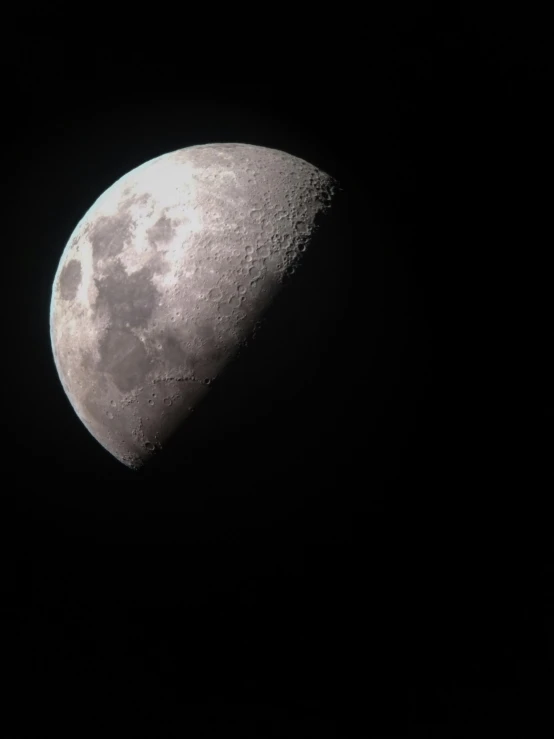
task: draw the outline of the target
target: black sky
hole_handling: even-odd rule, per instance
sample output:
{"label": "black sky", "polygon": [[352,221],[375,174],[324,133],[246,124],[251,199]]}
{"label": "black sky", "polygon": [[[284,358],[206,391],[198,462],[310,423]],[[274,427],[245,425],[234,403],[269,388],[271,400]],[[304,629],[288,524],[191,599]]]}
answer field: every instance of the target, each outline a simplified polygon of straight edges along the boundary
{"label": "black sky", "polygon": [[[552,558],[548,511],[552,488],[552,226],[552,56],[541,19],[464,14],[448,18],[412,7],[386,16],[330,18],[305,27],[287,17],[249,18],[254,31],[237,35],[232,17],[218,24],[154,8],[151,16],[115,21],[108,9],[84,21],[55,10],[9,18],[3,67],[5,206],[3,453],[1,611],[6,658],[0,664],[10,686],[6,704],[16,707],[6,737],[35,736],[34,721],[82,736],[108,726],[115,735],[140,736],[342,737],[491,736],[508,725],[545,721],[552,664]],[[287,405],[261,410],[246,431],[195,444],[137,475],[110,457],[83,427],[63,393],[52,359],[48,323],[51,283],[62,251],[79,218],[113,181],[148,159],[178,148],[216,141],[239,141],[284,149],[335,175],[348,191],[352,217],[346,245],[354,270],[336,313],[342,316],[319,368]],[[337,296],[321,295],[326,306]]]}

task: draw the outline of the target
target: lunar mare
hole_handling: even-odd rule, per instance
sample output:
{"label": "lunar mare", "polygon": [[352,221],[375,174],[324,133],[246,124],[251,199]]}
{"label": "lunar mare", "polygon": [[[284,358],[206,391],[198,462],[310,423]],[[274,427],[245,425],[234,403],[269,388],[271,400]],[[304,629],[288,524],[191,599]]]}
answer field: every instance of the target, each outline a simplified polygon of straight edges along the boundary
{"label": "lunar mare", "polygon": [[63,387],[80,420],[101,445],[125,465],[136,469],[160,449],[200,402],[277,295],[285,279],[312,243],[322,216],[331,208],[338,185],[333,178],[301,159],[277,150],[243,144],[207,144],[178,150],[151,160],[126,174],[101,195],[77,225],[64,250],[52,286],[50,329],[54,360]]}

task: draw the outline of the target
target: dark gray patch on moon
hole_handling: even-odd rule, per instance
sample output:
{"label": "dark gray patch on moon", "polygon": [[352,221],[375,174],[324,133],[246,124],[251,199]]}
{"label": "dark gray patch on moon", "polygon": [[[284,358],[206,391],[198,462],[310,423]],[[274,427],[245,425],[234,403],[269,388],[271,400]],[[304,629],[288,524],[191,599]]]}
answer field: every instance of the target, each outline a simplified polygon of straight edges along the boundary
{"label": "dark gray patch on moon", "polygon": [[75,297],[81,281],[81,264],[76,260],[70,260],[64,267],[59,277],[60,294],[63,300],[73,300]]}
{"label": "dark gray patch on moon", "polygon": [[176,233],[172,220],[163,214],[153,226],[148,231],[148,240],[155,249],[159,242],[167,243]]}
{"label": "dark gray patch on moon", "polygon": [[162,347],[160,351],[160,355],[170,368],[180,368],[187,364],[187,355],[176,336],[169,334],[164,336],[159,340]]}
{"label": "dark gray patch on moon", "polygon": [[157,302],[159,293],[152,281],[152,269],[148,265],[128,276],[122,264],[117,263],[112,266],[110,273],[102,278],[96,278],[95,282],[98,292],[95,308],[106,308],[110,316],[113,328],[135,328],[144,327],[148,324]]}
{"label": "dark gray patch on moon", "polygon": [[147,193],[142,195],[128,198],[121,204],[118,212],[112,216],[103,216],[99,218],[92,228],[89,236],[92,247],[94,263],[101,259],[117,256],[121,252],[125,244],[132,240],[134,225],[134,218],[128,211],[132,204],[143,205],[151,199]]}
{"label": "dark gray patch on moon", "polygon": [[146,376],[151,369],[151,361],[143,344],[134,334],[129,331],[113,329],[108,331],[101,341],[99,351],[101,357],[96,369],[110,374],[114,383],[122,392],[128,392],[144,385]]}
{"label": "dark gray patch on moon", "polygon": [[126,241],[131,239],[133,227],[133,220],[131,216],[127,214],[118,214],[110,217],[103,216],[95,223],[90,235],[90,241],[92,245],[93,257],[95,262],[101,259],[117,256],[122,250]]}

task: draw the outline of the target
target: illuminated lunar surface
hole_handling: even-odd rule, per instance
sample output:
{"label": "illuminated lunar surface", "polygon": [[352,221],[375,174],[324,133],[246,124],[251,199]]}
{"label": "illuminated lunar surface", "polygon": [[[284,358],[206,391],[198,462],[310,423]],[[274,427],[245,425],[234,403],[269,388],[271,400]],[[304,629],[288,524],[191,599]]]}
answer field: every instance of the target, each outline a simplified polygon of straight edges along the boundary
{"label": "illuminated lunar surface", "polygon": [[337,187],[333,178],[303,160],[277,150],[243,144],[208,144],[181,149],[151,160],[122,177],[96,201],[75,228],[62,255],[53,283],[50,318],[50,333],[55,362],[63,388],[79,418],[101,445],[128,467],[138,468],[159,451],[205,396],[279,292],[286,278],[313,244],[316,231],[326,225],[324,215],[332,208]]}

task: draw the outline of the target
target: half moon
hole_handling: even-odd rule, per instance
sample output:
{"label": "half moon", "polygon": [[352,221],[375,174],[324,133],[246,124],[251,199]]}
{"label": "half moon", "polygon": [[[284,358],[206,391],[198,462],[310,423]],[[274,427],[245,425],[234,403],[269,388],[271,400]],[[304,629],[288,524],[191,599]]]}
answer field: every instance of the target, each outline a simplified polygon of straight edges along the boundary
{"label": "half moon", "polygon": [[202,399],[256,325],[313,242],[321,217],[330,210],[339,187],[334,179],[306,161],[280,151],[252,145],[233,143],[194,146],[169,153],[143,164],[118,180],[96,201],[75,228],[62,255],[52,286],[50,329],[54,359],[63,388],[81,421],[102,446],[128,467],[139,468],[164,445]]}

